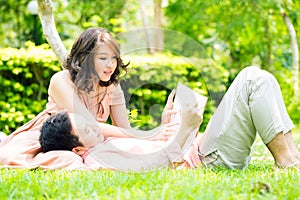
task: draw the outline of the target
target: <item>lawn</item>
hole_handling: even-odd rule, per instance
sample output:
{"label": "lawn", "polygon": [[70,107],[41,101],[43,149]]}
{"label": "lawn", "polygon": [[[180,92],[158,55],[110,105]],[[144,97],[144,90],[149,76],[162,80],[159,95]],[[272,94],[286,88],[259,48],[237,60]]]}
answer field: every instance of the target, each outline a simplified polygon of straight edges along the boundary
{"label": "lawn", "polygon": [[[245,170],[231,170],[222,168],[212,169],[178,170],[164,169],[152,172],[144,173],[128,173],[113,171],[74,171],[70,172],[62,170],[54,171],[32,170],[16,170],[0,169],[0,199],[133,199],[223,199],[300,199],[300,170],[293,169],[285,170],[273,170],[273,159],[268,151],[258,138],[256,141],[253,158],[249,167]],[[296,141],[300,144],[300,129],[298,128],[295,132]]]}

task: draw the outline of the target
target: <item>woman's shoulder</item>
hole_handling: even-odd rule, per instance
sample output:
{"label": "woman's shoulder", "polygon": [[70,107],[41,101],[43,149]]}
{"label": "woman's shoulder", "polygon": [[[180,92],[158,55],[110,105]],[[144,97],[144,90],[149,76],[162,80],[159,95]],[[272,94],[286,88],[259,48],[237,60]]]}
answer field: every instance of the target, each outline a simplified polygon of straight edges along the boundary
{"label": "woman's shoulder", "polygon": [[65,79],[66,77],[71,78],[70,74],[68,70],[64,70],[60,71],[56,73],[51,77],[57,79],[61,78]]}
{"label": "woman's shoulder", "polygon": [[69,72],[69,70],[63,70],[58,72],[57,72],[51,77],[51,81],[67,80],[71,80],[71,76]]}
{"label": "woman's shoulder", "polygon": [[71,84],[73,83],[71,79],[71,76],[68,70],[64,70],[60,71],[54,74],[51,78],[50,82],[50,86],[53,85],[65,84],[67,82]]}
{"label": "woman's shoulder", "polygon": [[58,91],[70,90],[71,88],[75,88],[75,86],[71,78],[71,76],[68,70],[63,70],[54,74],[51,78],[48,90],[48,92],[50,95],[51,96],[54,92],[60,90]]}

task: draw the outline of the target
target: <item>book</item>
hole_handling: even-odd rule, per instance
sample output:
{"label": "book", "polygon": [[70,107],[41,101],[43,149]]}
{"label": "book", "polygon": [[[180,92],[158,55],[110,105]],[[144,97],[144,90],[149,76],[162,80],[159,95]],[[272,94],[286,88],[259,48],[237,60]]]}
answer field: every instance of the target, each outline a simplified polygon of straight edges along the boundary
{"label": "book", "polygon": [[[177,86],[174,100],[173,105],[173,110],[177,111],[176,114],[172,115],[171,118],[171,123],[176,123],[180,124],[176,127],[178,131],[179,130],[182,122],[181,118],[181,114],[182,110],[186,109],[186,105],[188,104],[193,105],[198,104],[199,112],[201,113],[197,113],[203,118],[204,111],[207,103],[208,98],[205,96],[198,93],[182,83],[179,82]],[[183,148],[183,149],[187,149],[188,147],[193,141],[197,134],[201,124],[200,122],[197,126],[196,124],[195,127],[191,127],[191,128],[196,131],[191,132]],[[179,132],[176,134],[180,134]]]}

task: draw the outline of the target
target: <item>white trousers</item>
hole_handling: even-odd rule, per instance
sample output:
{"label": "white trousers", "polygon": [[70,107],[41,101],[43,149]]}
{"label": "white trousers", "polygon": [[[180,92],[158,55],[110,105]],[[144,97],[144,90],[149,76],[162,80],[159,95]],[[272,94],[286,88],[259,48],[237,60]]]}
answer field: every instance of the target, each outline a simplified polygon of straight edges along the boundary
{"label": "white trousers", "polygon": [[222,165],[231,168],[243,168],[247,167],[250,161],[253,144],[258,133],[264,143],[267,144],[280,132],[286,133],[291,130],[294,126],[286,110],[283,100],[279,85],[274,76],[267,72],[256,67],[251,66],[245,68],[239,73],[226,93],[213,116],[210,120],[199,145],[199,155],[203,162],[208,166]]}

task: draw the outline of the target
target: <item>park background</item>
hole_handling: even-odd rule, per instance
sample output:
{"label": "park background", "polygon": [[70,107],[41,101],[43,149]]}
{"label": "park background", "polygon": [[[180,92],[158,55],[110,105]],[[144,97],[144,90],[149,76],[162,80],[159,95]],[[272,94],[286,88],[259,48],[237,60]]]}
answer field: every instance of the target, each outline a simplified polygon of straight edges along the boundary
{"label": "park background", "polygon": [[[210,97],[200,131],[204,130],[207,123],[225,92],[238,72],[246,66],[256,65],[272,73],[279,81],[288,112],[298,128],[300,123],[299,72],[299,59],[298,46],[300,27],[300,2],[296,0],[215,0],[209,1],[197,0],[117,0],[103,1],[53,0],[53,9],[56,28],[65,47],[69,50],[75,38],[86,28],[99,26],[108,29],[119,39],[125,62],[130,62],[128,73],[120,79],[127,100],[129,117],[133,126],[143,129],[153,128],[158,125],[166,97],[179,81],[183,82],[200,93]],[[47,101],[47,88],[51,76],[62,68],[59,61],[44,37],[41,23],[35,10],[30,10],[30,0],[0,0],[0,131],[9,134],[44,109]],[[272,161],[269,154],[258,145],[258,153],[254,155],[254,165],[247,171],[234,173],[223,169],[200,171],[185,171],[175,172],[166,171],[140,175],[106,172],[96,175],[99,179],[110,179],[117,189],[119,181],[123,186],[115,191],[114,186],[103,186],[103,192],[107,199],[118,196],[122,198],[141,197],[147,198],[140,188],[153,190],[153,198],[174,198],[202,196],[208,198],[245,198],[254,197],[275,199],[279,196],[283,198],[291,199],[299,197],[300,190],[295,188],[299,183],[298,172],[276,173],[272,171]],[[46,187],[42,197],[51,199],[57,196],[69,198],[75,196],[60,196],[59,191],[67,190],[79,192],[83,197],[96,197],[101,195],[91,189],[95,187],[96,180],[90,181],[95,174],[92,172],[85,177],[79,171],[69,176],[87,183],[92,196],[83,191],[83,186],[73,185],[77,181],[68,180],[64,183],[67,175],[63,173],[53,174],[49,172],[48,178],[58,177],[58,182],[62,189],[49,192]],[[5,194],[15,197],[22,197],[14,188],[13,180],[29,181],[38,189],[43,183],[38,179],[44,176],[42,172],[24,172],[16,173],[1,170],[1,176],[8,174]],[[24,186],[25,195],[34,192]],[[295,183],[282,189],[286,182]],[[39,198],[41,188],[34,191]],[[222,188],[228,192],[217,193]],[[70,189],[68,184],[72,185],[76,189]],[[235,182],[245,182],[243,186]],[[261,164],[262,159],[267,164]],[[173,177],[167,180],[169,174]],[[176,186],[182,189],[177,191]],[[135,191],[129,190],[131,186]],[[266,177],[266,172],[271,175]],[[230,185],[234,188],[231,192]]]}
{"label": "park background", "polygon": [[[133,126],[143,129],[153,128],[159,124],[160,117],[167,95],[176,85],[180,81],[210,98],[204,117],[203,130],[224,93],[238,72],[243,68],[250,65],[256,65],[274,74],[279,81],[288,111],[295,124],[300,124],[299,71],[299,56],[297,42],[299,38],[296,33],[300,32],[298,24],[300,5],[299,1],[245,1],[225,0],[221,1],[161,0],[149,0],[135,1],[131,0],[95,1],[57,0],[53,2],[54,18],[57,30],[68,51],[76,37],[86,28],[98,26],[106,28],[120,39],[121,53],[124,57],[124,62],[131,62],[127,75],[121,78],[121,83],[125,93],[131,122]],[[33,2],[22,0],[17,3],[8,0],[1,1],[0,58],[0,115],[0,130],[8,134],[43,110],[47,100],[47,88],[51,76],[62,68],[55,55],[49,47],[43,33],[41,22],[35,9],[31,7]],[[290,27],[294,28],[295,33],[293,38],[293,33]]]}

